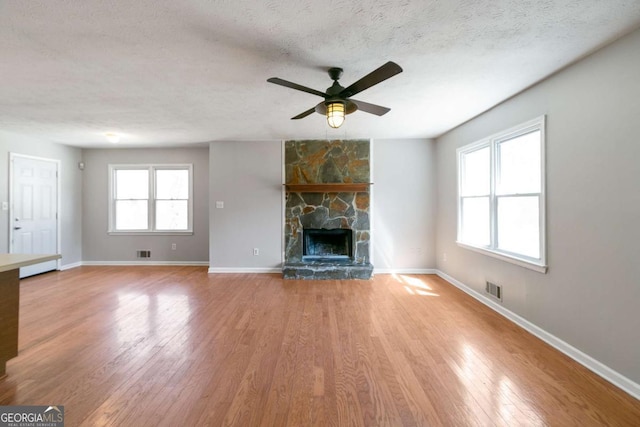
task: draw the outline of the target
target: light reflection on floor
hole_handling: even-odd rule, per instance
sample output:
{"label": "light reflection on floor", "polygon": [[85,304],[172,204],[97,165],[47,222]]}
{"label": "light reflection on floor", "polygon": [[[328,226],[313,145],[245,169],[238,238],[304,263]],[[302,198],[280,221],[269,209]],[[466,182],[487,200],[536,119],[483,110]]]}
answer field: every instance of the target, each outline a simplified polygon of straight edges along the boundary
{"label": "light reflection on floor", "polygon": [[404,284],[404,288],[409,295],[427,296],[438,297],[439,294],[432,292],[432,288],[426,284],[423,280],[418,278],[405,275],[392,274],[393,278],[400,283]]}
{"label": "light reflection on floor", "polygon": [[518,420],[527,419],[527,426],[544,426],[543,416],[537,413],[536,409],[530,406],[517,387],[506,374],[502,374],[497,378],[491,374],[497,370],[492,365],[497,362],[478,352],[476,348],[468,342],[461,342],[460,351],[461,358],[453,358],[453,369],[465,392],[465,404],[470,408],[476,408],[480,411],[490,408],[494,408],[493,421],[499,420],[508,425],[519,422]]}
{"label": "light reflection on floor", "polygon": [[[499,378],[495,376],[496,367],[492,365],[498,362],[479,352],[473,344],[460,336],[460,351],[456,354],[452,354],[449,363],[450,367],[460,383],[466,406],[479,413],[486,413],[486,408],[493,408],[494,412],[490,417],[488,421],[506,424],[507,426],[527,418],[529,426],[545,426],[544,416],[527,402],[526,396],[510,378],[505,373],[501,373]],[[399,283],[408,294],[416,296],[439,296],[425,280],[407,275],[397,274],[391,274],[395,281]]]}
{"label": "light reflection on floor", "polygon": [[140,293],[117,293],[118,307],[115,311],[115,330],[118,341],[121,345],[134,341],[148,339],[148,337],[154,337],[162,343],[163,353],[168,356],[179,356],[184,353],[185,347],[190,341],[190,330],[187,326],[192,314],[188,295],[171,293],[171,294],[164,293],[151,295]]}

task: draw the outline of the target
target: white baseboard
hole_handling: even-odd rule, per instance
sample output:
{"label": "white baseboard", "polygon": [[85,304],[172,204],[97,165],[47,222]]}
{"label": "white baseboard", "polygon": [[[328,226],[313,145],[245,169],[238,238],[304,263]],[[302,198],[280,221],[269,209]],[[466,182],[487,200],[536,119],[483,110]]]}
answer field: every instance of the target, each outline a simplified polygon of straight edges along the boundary
{"label": "white baseboard", "polygon": [[[208,269],[210,274],[223,273],[281,273],[283,268],[248,268],[236,267],[238,268],[230,267],[212,267]],[[437,274],[438,270],[434,269],[408,269],[374,269],[374,274]]]}
{"label": "white baseboard", "polygon": [[208,271],[209,274],[222,274],[226,273],[239,274],[245,273],[245,274],[268,273],[282,273],[282,267],[274,268],[246,268],[236,267],[238,268],[230,267],[210,267]]}
{"label": "white baseboard", "polygon": [[401,268],[397,269],[391,268],[374,268],[374,274],[437,274],[438,270],[434,269],[427,269],[405,268]]}
{"label": "white baseboard", "polygon": [[202,261],[83,261],[80,265],[87,266],[208,266],[210,262]]}
{"label": "white baseboard", "polygon": [[574,360],[632,396],[640,400],[640,385],[569,344],[518,315],[507,309],[461,282],[441,271],[436,270],[437,275],[495,311]]}
{"label": "white baseboard", "polygon": [[[239,268],[227,267],[213,267],[209,268],[209,274],[224,273],[281,273],[283,268],[245,268],[237,267]],[[374,269],[374,274],[437,274],[438,270],[434,269]]]}
{"label": "white baseboard", "polygon": [[83,263],[81,262],[77,262],[71,264],[61,265],[59,269],[61,271],[63,271],[79,267],[83,265]]}

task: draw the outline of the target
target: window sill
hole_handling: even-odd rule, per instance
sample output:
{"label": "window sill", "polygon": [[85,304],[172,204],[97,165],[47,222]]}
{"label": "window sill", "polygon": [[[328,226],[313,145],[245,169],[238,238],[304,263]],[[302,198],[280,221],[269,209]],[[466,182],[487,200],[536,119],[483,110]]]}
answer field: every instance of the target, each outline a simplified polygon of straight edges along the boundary
{"label": "window sill", "polygon": [[194,235],[193,231],[108,231],[108,235],[134,236],[140,236],[144,235],[148,236],[155,235],[159,236],[172,235],[172,236],[179,235]]}
{"label": "window sill", "polygon": [[543,264],[539,264],[523,259],[510,256],[503,253],[498,252],[487,249],[474,246],[457,241],[457,245],[463,248],[467,249],[498,259],[541,273],[546,274],[548,266]]}

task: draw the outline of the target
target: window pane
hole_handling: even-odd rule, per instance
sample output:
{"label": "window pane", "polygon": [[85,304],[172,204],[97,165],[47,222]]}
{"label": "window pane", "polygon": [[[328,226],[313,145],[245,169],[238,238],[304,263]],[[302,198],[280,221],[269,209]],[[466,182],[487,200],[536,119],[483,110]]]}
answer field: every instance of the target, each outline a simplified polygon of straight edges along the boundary
{"label": "window pane", "polygon": [[189,199],[189,171],[184,169],[178,169],[176,170],[156,170],[156,198],[161,199]]}
{"label": "window pane", "polygon": [[161,230],[188,230],[188,202],[185,200],[176,201],[166,200],[160,200],[156,202],[156,229]]}
{"label": "window pane", "polygon": [[115,206],[116,224],[115,226],[117,230],[146,230],[148,227],[148,204],[146,200],[117,200]]}
{"label": "window pane", "polygon": [[541,132],[537,129],[536,131],[501,142],[497,144],[498,156],[498,167],[496,185],[496,190],[498,194],[512,194],[537,193],[541,191]]}
{"label": "window pane", "polygon": [[489,197],[479,197],[475,198],[464,198],[461,200],[462,206],[462,219],[461,230],[462,242],[478,246],[486,246],[490,245],[490,210]]}
{"label": "window pane", "polygon": [[116,199],[147,199],[149,196],[149,175],[148,170],[128,170],[122,169],[120,170],[116,170]]}
{"label": "window pane", "polygon": [[497,219],[498,229],[498,247],[499,249],[531,257],[536,259],[540,258],[539,215],[539,196],[529,196],[527,197],[499,197],[497,201],[498,203]]}
{"label": "window pane", "polygon": [[486,147],[475,151],[463,154],[461,164],[461,177],[462,181],[461,192],[461,196],[467,196],[488,195],[490,191],[490,148]]}

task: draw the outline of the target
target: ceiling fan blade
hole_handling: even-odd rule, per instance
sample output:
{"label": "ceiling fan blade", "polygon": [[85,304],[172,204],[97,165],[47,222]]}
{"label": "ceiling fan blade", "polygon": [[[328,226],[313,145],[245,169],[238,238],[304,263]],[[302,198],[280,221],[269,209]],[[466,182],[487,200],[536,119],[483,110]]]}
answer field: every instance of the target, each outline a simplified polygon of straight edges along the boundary
{"label": "ceiling fan blade", "polygon": [[403,71],[399,65],[391,61],[390,61],[380,67],[341,91],[339,97],[348,98],[385,80]]}
{"label": "ceiling fan blade", "polygon": [[302,118],[306,117],[311,114],[315,112],[315,107],[312,107],[312,108],[294,117],[292,117],[292,120],[302,119]]}
{"label": "ceiling fan blade", "polygon": [[357,100],[351,99],[349,100],[358,106],[358,110],[362,111],[379,116],[383,115],[390,111],[390,108],[364,102]]}
{"label": "ceiling fan blade", "polygon": [[328,95],[324,93],[314,89],[310,88],[291,82],[279,78],[270,78],[266,81],[268,82],[294,89],[326,98]]}

